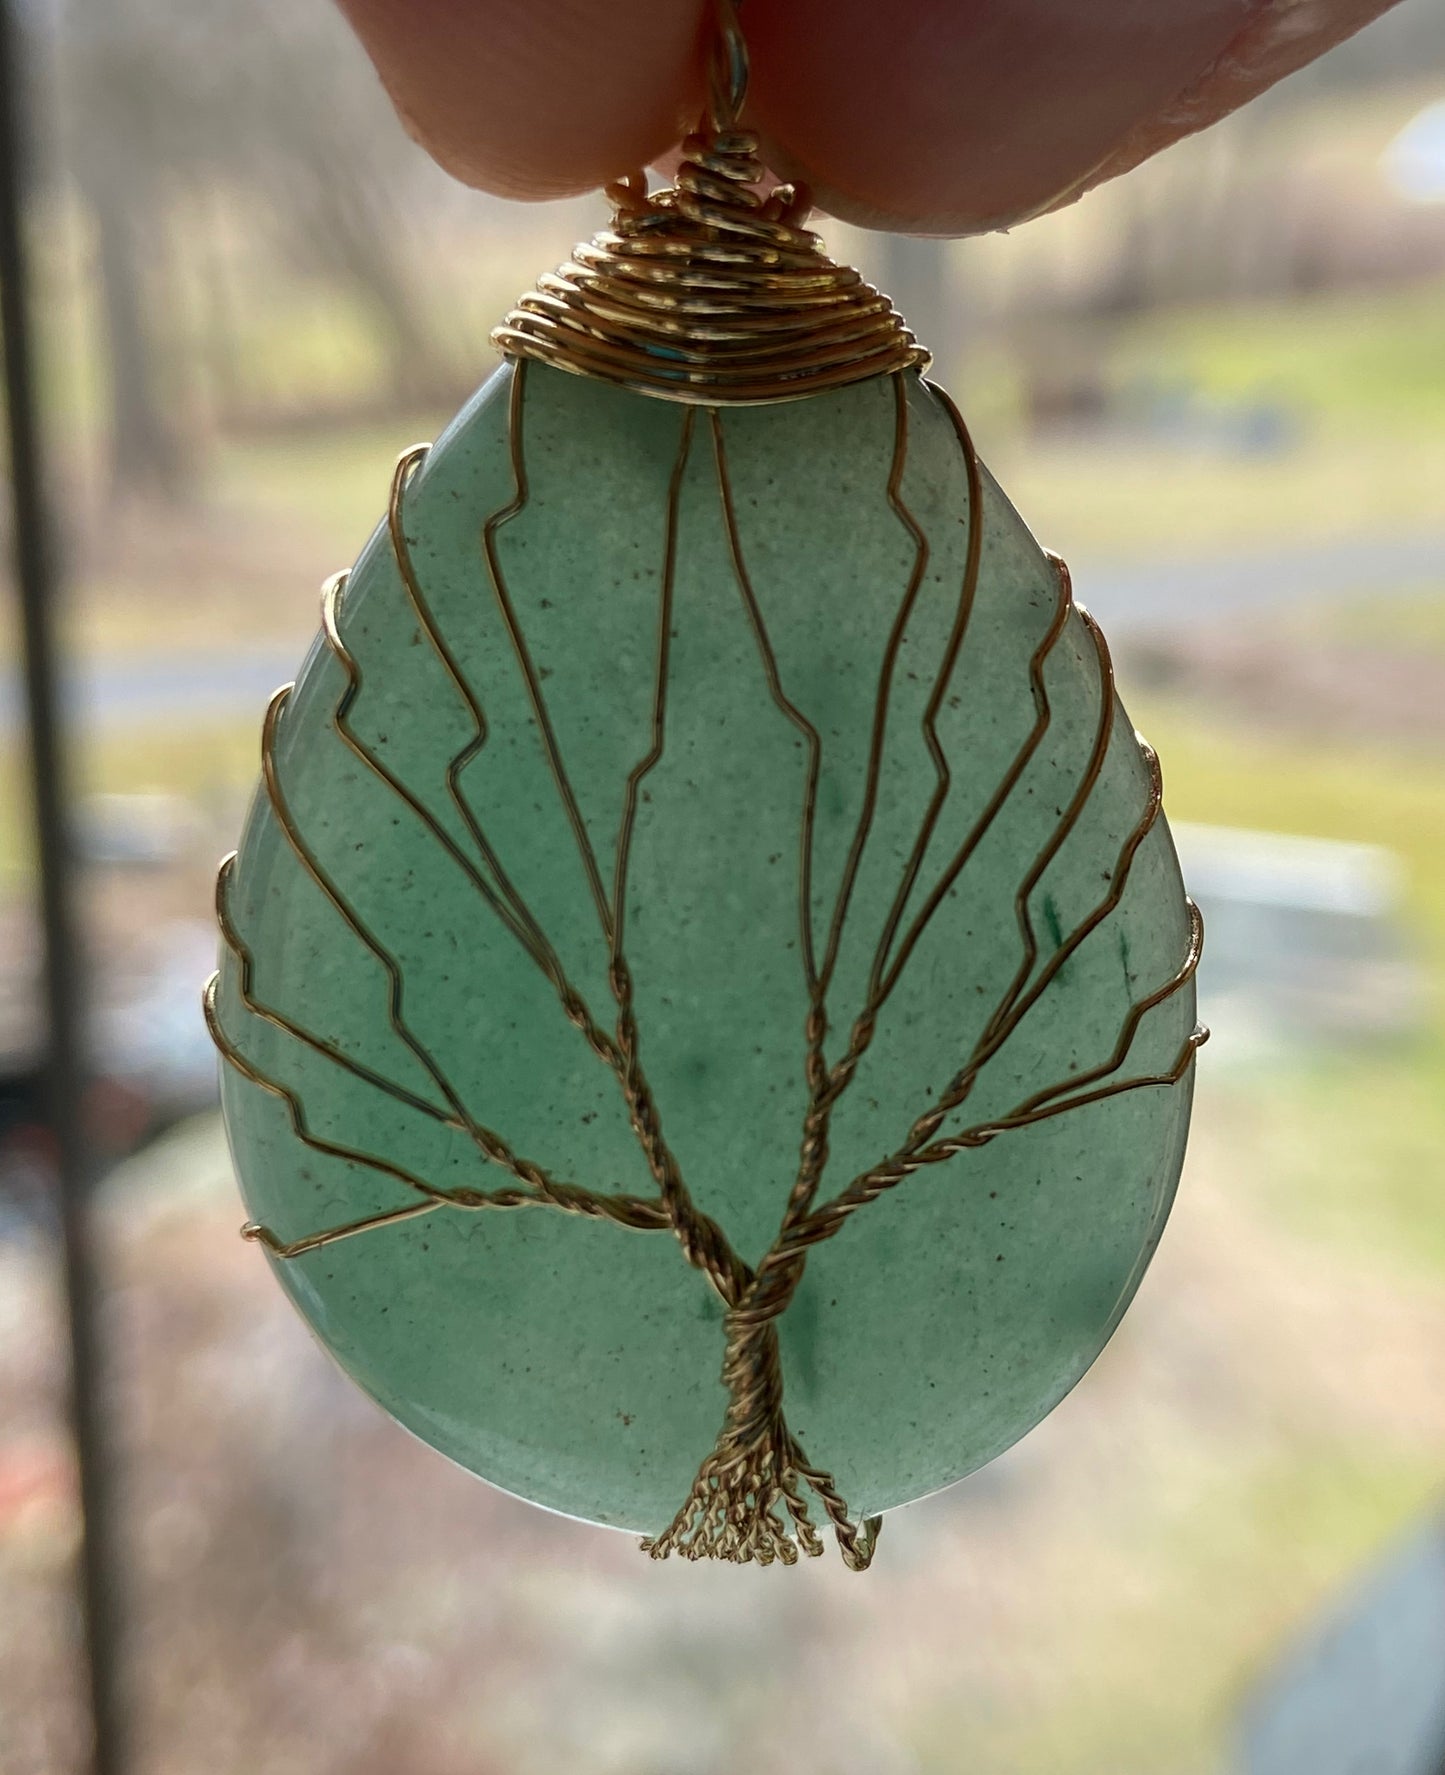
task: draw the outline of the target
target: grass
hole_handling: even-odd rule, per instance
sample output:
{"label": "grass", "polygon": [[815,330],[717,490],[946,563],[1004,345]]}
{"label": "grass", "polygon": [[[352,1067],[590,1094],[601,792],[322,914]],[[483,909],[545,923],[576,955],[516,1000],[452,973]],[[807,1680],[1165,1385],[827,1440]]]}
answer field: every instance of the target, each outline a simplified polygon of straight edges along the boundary
{"label": "grass", "polygon": [[1445,586],[1435,582],[1416,582],[1394,591],[1362,593],[1339,602],[1293,612],[1281,626],[1285,636],[1295,635],[1306,640],[1359,646],[1364,649],[1385,649],[1445,660]]}
{"label": "grass", "polygon": [[1029,444],[1005,438],[996,448],[983,436],[982,452],[1037,536],[1063,554],[1115,561],[1227,556],[1253,548],[1265,551],[1353,538],[1386,536],[1393,530],[1430,533],[1445,530],[1440,488],[1445,485],[1445,409],[1442,405],[1442,427],[1434,434],[1405,442],[1385,427],[1349,438],[1309,435],[1284,454],[1255,458],[1195,452],[1161,443]]}
{"label": "grass", "polygon": [[1382,844],[1401,856],[1407,876],[1405,916],[1434,993],[1426,1032],[1394,1050],[1353,1053],[1230,1085],[1251,1125],[1256,1199],[1300,1237],[1369,1253],[1375,1261],[1445,1277],[1445,1204],[1436,1157],[1445,1147],[1445,905],[1445,761],[1242,732],[1179,710],[1142,708],[1134,711],[1166,764],[1166,808],[1177,818]]}
{"label": "grass", "polygon": [[[1212,1775],[1235,1766],[1234,1711],[1247,1695],[1246,1683],[1296,1631],[1340,1592],[1340,1574],[1364,1562],[1427,1504],[1438,1484],[1438,1470],[1423,1458],[1367,1459],[1356,1446],[1303,1444],[1240,1466],[1233,1474],[1204,1474],[1184,1505],[1167,1515],[1135,1522],[1128,1542],[1092,1554],[1098,1586],[1088,1634],[1069,1633],[1064,1666],[1050,1672],[1056,1686],[1032,1723],[983,1736],[979,1768],[1008,1769],[1014,1775]],[[950,1718],[956,1743],[923,1762],[926,1769],[956,1769],[957,1715]]]}
{"label": "grass", "polygon": [[216,503],[234,510],[264,512],[284,522],[302,523],[325,540],[338,563],[353,560],[385,512],[392,468],[400,452],[414,442],[433,439],[441,430],[448,416],[436,414],[346,428],[343,432],[302,433],[229,441],[218,447],[209,492]]}
{"label": "grass", "polygon": [[[1408,874],[1407,913],[1433,975],[1445,980],[1445,761],[1382,747],[1373,750],[1241,728],[1193,713],[1132,698],[1132,711],[1165,763],[1166,809],[1175,818],[1382,844],[1400,854]],[[1445,1005],[1437,1006],[1435,1031],[1445,1044]]]}
{"label": "grass", "polygon": [[[77,794],[159,792],[175,793],[217,818],[234,809],[237,815],[259,772],[259,710],[253,719],[187,723],[184,727],[164,726],[108,729],[82,734],[74,747],[73,770]],[[0,890],[18,891],[29,878],[33,867],[33,846],[26,779],[27,757],[19,744],[0,744]]]}
{"label": "grass", "polygon": [[1236,455],[1164,440],[1025,440],[1002,418],[980,435],[984,452],[1037,533],[1054,546],[1120,558],[1216,553],[1410,529],[1439,533],[1445,520],[1445,286],[1437,281],[1414,287],[1161,311],[1138,320],[1103,346],[1107,380],[1119,386],[1141,381],[1187,388],[1204,407],[1263,401],[1288,413],[1297,433],[1293,445],[1272,454]]}
{"label": "grass", "polygon": [[1436,1047],[1406,1058],[1365,1057],[1321,1067],[1312,1075],[1251,1093],[1248,1107],[1252,1188],[1256,1202],[1296,1236],[1353,1253],[1367,1264],[1397,1273],[1445,1277],[1445,1201],[1438,1156],[1445,1147],[1445,1066]]}
{"label": "grass", "polygon": [[1397,436],[1409,431],[1436,432],[1445,406],[1445,285],[1435,279],[1410,287],[1323,293],[1308,300],[1278,299],[1222,308],[1218,306],[1161,313],[1143,321],[1118,351],[1115,368],[1125,374],[1156,373],[1162,363],[1219,398],[1267,394],[1308,417],[1314,426],[1331,435],[1353,437],[1362,425],[1379,425]]}

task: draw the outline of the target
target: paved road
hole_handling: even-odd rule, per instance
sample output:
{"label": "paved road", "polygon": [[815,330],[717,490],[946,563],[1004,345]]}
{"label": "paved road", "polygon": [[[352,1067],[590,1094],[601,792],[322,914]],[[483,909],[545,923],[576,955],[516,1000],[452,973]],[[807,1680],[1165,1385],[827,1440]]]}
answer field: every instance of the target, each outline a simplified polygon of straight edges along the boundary
{"label": "paved road", "polygon": [[1341,539],[1326,543],[1203,558],[1184,558],[1125,566],[1070,560],[1077,595],[1113,634],[1143,630],[1166,631],[1192,621],[1203,621],[1323,599],[1360,597],[1373,585],[1391,589],[1445,592],[1445,531]]}
{"label": "paved road", "polygon": [[[1076,592],[1116,639],[1135,631],[1165,632],[1196,622],[1275,608],[1311,599],[1357,596],[1370,585],[1445,589],[1445,536],[1444,532],[1342,540],[1314,546],[1127,565],[1071,560]],[[112,724],[200,714],[259,713],[273,688],[295,676],[300,660],[270,648],[234,648],[88,663],[79,667],[68,684],[72,710],[87,723]],[[19,685],[14,672],[0,673],[0,730],[16,728],[23,712]]]}
{"label": "paved road", "polygon": [[[253,710],[258,718],[272,690],[297,676],[300,661],[296,654],[265,647],[235,647],[220,651],[186,651],[80,663],[69,676],[65,689],[72,715],[88,724],[128,723],[206,714],[225,716],[239,710]],[[15,728],[23,717],[22,691],[16,673],[0,668],[0,730]]]}

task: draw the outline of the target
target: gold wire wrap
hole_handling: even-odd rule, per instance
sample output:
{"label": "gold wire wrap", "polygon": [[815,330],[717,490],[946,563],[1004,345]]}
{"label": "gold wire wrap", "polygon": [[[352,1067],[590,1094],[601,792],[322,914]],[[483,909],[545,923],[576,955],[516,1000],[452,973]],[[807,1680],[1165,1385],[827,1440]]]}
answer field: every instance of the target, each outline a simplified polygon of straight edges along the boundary
{"label": "gold wire wrap", "polygon": [[[230,905],[235,858],[222,864],[216,903],[235,1006],[391,1099],[404,1111],[454,1129],[504,1180],[496,1187],[445,1188],[378,1153],[355,1148],[311,1125],[298,1090],[264,1070],[222,1022],[214,978],[204,994],[207,1023],[225,1061],[245,1080],[281,1101],[300,1144],[391,1179],[401,1193],[394,1207],[291,1238],[253,1221],[242,1232],[281,1262],[436,1211],[557,1210],[639,1232],[671,1233],[684,1260],[706,1277],[724,1307],[724,1423],[671,1523],[642,1543],[649,1555],[766,1564],[820,1555],[827,1525],[849,1569],[868,1567],[881,1529],[877,1515],[853,1516],[830,1471],[811,1462],[787,1423],[777,1324],[795,1296],[810,1253],[877,1199],[923,1173],[1022,1129],[1128,1093],[1174,1088],[1187,1075],[1208,1032],[1196,1026],[1157,1069],[1130,1070],[1134,1042],[1146,1017],[1190,986],[1200,961],[1204,927],[1193,903],[1178,964],[1125,1008],[1112,1049],[989,1115],[949,1128],[987,1067],[1038,1009],[1052,981],[1122,902],[1140,849],[1162,815],[1162,783],[1156,754],[1134,734],[1144,771],[1139,804],[1089,907],[1072,929],[1040,936],[1032,907],[1043,876],[1081,822],[1101,778],[1118,717],[1112,661],[1099,626],[1073,601],[1068,569],[1055,555],[1052,614],[1027,663],[1026,688],[1035,716],[977,818],[926,888],[929,854],[953,779],[936,721],[954,680],[977,602],[985,541],[982,471],[965,423],[943,390],[928,385],[952,425],[968,490],[966,556],[952,620],[920,726],[937,778],[876,938],[863,994],[837,1021],[839,1040],[830,1044],[836,961],[860,863],[873,833],[889,709],[906,626],[929,562],[928,538],[901,493],[910,435],[906,381],[896,374],[889,504],[913,548],[879,666],[858,822],[831,914],[814,930],[812,872],[822,737],[788,693],[745,557],[721,413],[682,412],[668,492],[647,745],[628,774],[611,862],[594,844],[556,735],[548,693],[501,565],[497,535],[530,501],[524,422],[529,366],[518,364],[507,413],[513,494],[481,523],[482,560],[595,904],[615,1019],[609,1032],[571,978],[468,798],[461,775],[488,740],[488,716],[438,623],[407,542],[405,495],[427,447],[404,452],[392,481],[387,527],[403,598],[470,718],[472,735],[444,772],[465,842],[367,746],[350,718],[367,680],[342,631],[347,575],[334,575],[323,590],[323,634],[346,679],[332,723],[354,759],[400,798],[554,989],[559,1008],[618,1086],[657,1193],[637,1198],[555,1177],[476,1117],[412,1025],[402,966],[329,872],[294,817],[275,749],[291,690],[274,697],[262,731],[263,788],[272,816],[296,862],[385,972],[389,1026],[430,1080],[424,1094],[385,1076],[258,994],[253,953]],[[647,1075],[625,943],[633,830],[643,786],[666,746],[679,491],[694,450],[709,449],[735,579],[774,705],[796,730],[809,756],[799,817],[797,940],[810,1008],[801,1038],[809,1096],[791,1178],[781,1177],[779,1231],[754,1267],[693,1199]],[[1046,670],[1074,615],[1081,624],[1097,670],[1093,733],[1075,785],[1015,887],[1019,964],[953,1076],[879,1162],[826,1195],[831,1116],[855,1079],[921,936],[992,830],[1054,726]]]}
{"label": "gold wire wrap", "polygon": [[811,204],[805,188],[784,184],[765,197],[757,188],[767,178],[755,134],[735,127],[746,90],[746,53],[731,5],[722,4],[709,71],[709,111],[699,131],[687,138],[674,185],[649,195],[645,173],[635,172],[607,187],[615,222],[523,297],[490,336],[500,350],[661,398],[704,405],[754,405],[789,400],[901,369],[927,366],[929,359],[888,299],[853,270],[830,259],[820,238],[802,226]]}

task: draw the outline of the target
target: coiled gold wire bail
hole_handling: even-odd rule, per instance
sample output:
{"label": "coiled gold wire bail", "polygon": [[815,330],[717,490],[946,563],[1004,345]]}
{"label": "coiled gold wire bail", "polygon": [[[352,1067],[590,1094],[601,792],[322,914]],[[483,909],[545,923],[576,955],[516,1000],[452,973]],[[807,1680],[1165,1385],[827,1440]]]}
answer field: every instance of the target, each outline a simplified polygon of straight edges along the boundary
{"label": "coiled gold wire bail", "polygon": [[929,362],[891,303],[853,269],[832,261],[819,238],[801,225],[810,203],[806,189],[784,185],[765,197],[758,188],[766,178],[755,133],[738,127],[747,92],[748,59],[733,0],[715,0],[715,25],[707,59],[707,106],[699,130],[687,138],[673,186],[650,193],[645,172],[635,171],[607,186],[615,222],[520,300],[491,337],[501,351],[668,399],[703,405],[752,405],[788,400]]}

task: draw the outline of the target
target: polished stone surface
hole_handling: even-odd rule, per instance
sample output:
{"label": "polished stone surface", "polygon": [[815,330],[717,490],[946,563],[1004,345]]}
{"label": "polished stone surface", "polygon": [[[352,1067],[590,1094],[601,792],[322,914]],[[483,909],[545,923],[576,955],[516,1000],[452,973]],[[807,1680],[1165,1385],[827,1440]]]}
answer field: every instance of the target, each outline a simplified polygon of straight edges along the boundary
{"label": "polished stone surface", "polygon": [[[870,1205],[816,1252],[781,1324],[789,1424],[858,1514],[913,1500],[986,1462],[1039,1420],[1081,1376],[1119,1321],[1159,1237],[1183,1160],[1189,1078],[1080,1109],[951,1158]],[[430,1214],[275,1264],[296,1304],[355,1379],[414,1432],[494,1483],[556,1509],[652,1532],[680,1505],[722,1422],[720,1305],[670,1236],[526,1208]],[[641,786],[625,910],[645,1068],[692,1193],[753,1262],[775,1234],[796,1165],[805,1100],[798,854],[810,747],[772,695],[729,546],[707,414],[697,414],[680,480],[664,750]],[[908,513],[930,548],[893,671],[874,819],[842,930],[829,1002],[835,1055],[861,1002],[871,960],[937,781],[922,722],[960,599],[969,529],[964,459],[938,398],[908,373],[906,456],[894,502],[895,390],[887,378],[794,404],[726,412],[721,421],[741,554],[786,697],[821,737],[812,882],[814,943],[822,955],[864,794],[880,663],[919,553]],[[399,966],[403,1021],[477,1119],[557,1176],[600,1190],[653,1193],[616,1081],[561,1012],[554,989],[412,809],[343,743],[334,722],[347,677],[319,641],[280,722],[275,756],[287,803],[324,871]],[[688,412],[532,365],[521,409],[527,500],[495,533],[498,559],[604,884],[611,887],[626,778],[649,751],[668,500]],[[604,1028],[613,1018],[600,921],[483,557],[483,521],[515,500],[504,366],[448,429],[408,489],[405,524],[419,583],[487,718],[487,741],[459,776],[477,822]],[[1014,897],[1079,782],[1102,705],[1095,648],[1074,613],[1043,669],[1051,725],[977,852],[919,941],[835,1121],[825,1196],[892,1151],[965,1059],[1024,956]],[[985,474],[982,583],[936,725],[951,784],[905,913],[904,928],[989,800],[1036,719],[1028,666],[1056,608],[1054,567]],[[229,897],[235,923],[256,956],[255,995],[411,1093],[439,1104],[438,1086],[388,1020],[388,974],[300,865],[264,798],[257,796]],[[1187,908],[1163,821],[1142,842],[1120,905],[1073,954],[945,1131],[1003,1114],[1033,1091],[1108,1058],[1130,1004],[1172,976],[1187,947]],[[447,794],[446,768],[473,736],[466,709],[409,603],[383,526],[356,564],[340,626],[364,679],[350,716],[355,733],[470,856],[471,837]],[[507,1183],[467,1139],[247,1013],[228,956],[219,999],[223,1026],[255,1066],[295,1091],[317,1136],[388,1159],[442,1187]],[[411,1199],[392,1178],[300,1143],[281,1100],[226,1068],[224,1105],[249,1214],[290,1240]],[[1045,956],[1098,902],[1147,797],[1146,772],[1129,723],[1117,706],[1101,780],[1027,902]],[[1194,1023],[1189,988],[1144,1019],[1122,1077],[1167,1068]]]}

